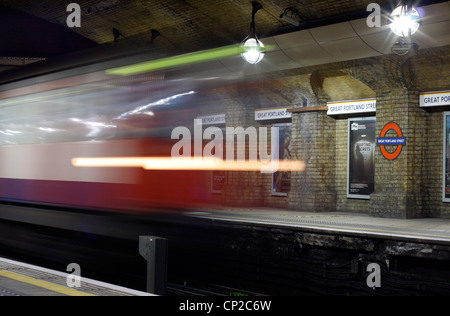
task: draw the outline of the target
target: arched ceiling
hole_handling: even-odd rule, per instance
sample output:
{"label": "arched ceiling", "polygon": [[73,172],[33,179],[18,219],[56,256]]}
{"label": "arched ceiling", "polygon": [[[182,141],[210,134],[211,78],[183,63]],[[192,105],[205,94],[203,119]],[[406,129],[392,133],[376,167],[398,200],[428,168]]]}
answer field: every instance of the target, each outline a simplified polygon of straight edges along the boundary
{"label": "arched ceiling", "polygon": [[[161,36],[158,40],[182,50],[206,45],[215,47],[240,42],[248,32],[251,20],[252,5],[250,0],[166,0],[162,1],[148,0],[81,0],[77,1],[49,0],[36,1],[30,0],[1,0],[0,5],[5,8],[16,10],[67,29],[66,20],[70,12],[66,11],[68,3],[75,2],[81,6],[81,27],[70,28],[69,30],[97,44],[114,42],[113,28],[119,30],[123,38],[134,38],[138,40],[151,40],[151,29],[159,31]],[[263,8],[257,12],[255,20],[259,37],[265,37],[280,34],[303,28],[309,28],[332,24],[366,16],[368,1],[314,0],[258,0]],[[297,10],[298,14],[293,14],[291,10],[288,14],[301,23],[298,28],[279,17],[288,7]],[[397,0],[379,0],[375,2],[389,12],[398,4]],[[422,5],[446,1],[423,1],[415,1]],[[35,34],[40,37],[46,34]],[[28,33],[33,34],[32,28]]]}
{"label": "arched ceiling", "polygon": [[[15,67],[45,58],[49,58],[95,46],[130,44],[140,46],[155,44],[179,53],[239,43],[248,35],[251,20],[252,6],[251,0],[166,0],[162,1],[148,0],[85,0],[73,1],[81,7],[81,27],[68,28],[66,21],[71,12],[67,12],[67,5],[72,1],[52,0],[35,1],[31,0],[1,0],[0,5],[0,27],[4,30],[0,45],[0,70]],[[367,6],[371,1],[313,0],[258,0],[263,8],[257,12],[255,20],[258,37],[274,40],[281,49],[280,54],[289,56],[289,62],[296,66],[309,65],[317,60],[308,62],[308,58],[323,58],[319,61],[324,63],[336,61],[336,55],[332,59],[327,56],[336,52],[336,48],[332,46],[327,48],[328,43],[322,43],[321,38],[326,40],[327,34],[334,38],[337,31],[348,32],[344,29],[350,27],[357,31],[358,25],[352,24],[341,30],[332,27],[350,21],[364,21],[368,15]],[[309,53],[306,48],[291,47],[282,41],[290,41],[296,37],[289,34],[298,34],[299,40],[303,39],[302,30],[311,30],[305,40],[313,41],[315,46],[321,45],[322,54],[318,56],[316,51]],[[345,53],[356,43],[360,43],[361,39],[353,40],[340,33],[344,38],[339,43],[338,49]],[[386,14],[398,5],[397,0],[376,0]],[[296,10],[297,14],[287,13],[300,23],[295,26],[279,17],[288,8]],[[450,8],[450,1],[428,0],[416,1],[418,7],[439,3]],[[371,56],[372,52],[356,47],[352,52],[354,58]],[[160,35],[151,42],[152,30],[157,31]],[[120,32],[117,44],[114,37],[113,28]],[[367,44],[371,45],[370,39],[371,34],[367,34]],[[302,63],[298,63],[295,56],[301,56]]]}

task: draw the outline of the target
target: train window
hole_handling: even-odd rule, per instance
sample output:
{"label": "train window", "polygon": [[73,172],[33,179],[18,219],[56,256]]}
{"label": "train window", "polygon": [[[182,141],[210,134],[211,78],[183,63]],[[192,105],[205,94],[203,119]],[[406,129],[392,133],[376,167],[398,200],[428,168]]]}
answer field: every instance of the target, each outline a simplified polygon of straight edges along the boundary
{"label": "train window", "polygon": [[[132,90],[130,86],[105,82],[79,85],[75,86],[0,100],[2,111],[0,115],[0,145],[30,144],[45,143],[100,140],[115,138],[123,138],[148,137],[152,133],[167,133],[170,129],[171,119],[163,111],[155,110],[155,106],[144,111],[136,111],[146,105],[161,104],[161,100],[174,99],[173,91],[161,89],[150,94],[144,84],[137,84]],[[183,95],[192,95],[192,91],[182,94],[175,94],[180,100]],[[151,130],[152,122],[157,126]]]}

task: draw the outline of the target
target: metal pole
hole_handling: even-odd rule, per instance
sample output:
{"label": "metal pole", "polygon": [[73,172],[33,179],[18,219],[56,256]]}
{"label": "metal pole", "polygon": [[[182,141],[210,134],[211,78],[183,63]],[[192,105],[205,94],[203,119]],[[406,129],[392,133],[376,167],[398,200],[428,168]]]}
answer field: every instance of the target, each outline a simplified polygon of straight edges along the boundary
{"label": "metal pole", "polygon": [[147,262],[147,292],[159,295],[165,295],[166,291],[167,275],[167,255],[168,243],[167,239],[153,236],[139,236],[139,253]]}

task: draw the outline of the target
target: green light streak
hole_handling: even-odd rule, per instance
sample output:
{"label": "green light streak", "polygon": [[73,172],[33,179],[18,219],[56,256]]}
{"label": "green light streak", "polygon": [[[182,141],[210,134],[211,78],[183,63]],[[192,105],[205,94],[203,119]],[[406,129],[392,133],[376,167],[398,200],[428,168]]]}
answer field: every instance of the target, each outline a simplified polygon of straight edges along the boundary
{"label": "green light streak", "polygon": [[[224,46],[226,47],[217,48],[191,53],[181,55],[143,62],[131,65],[108,69],[105,73],[112,75],[120,75],[124,76],[135,75],[174,67],[203,62],[240,55],[245,50],[239,45]],[[264,47],[264,51],[269,51],[272,47]]]}

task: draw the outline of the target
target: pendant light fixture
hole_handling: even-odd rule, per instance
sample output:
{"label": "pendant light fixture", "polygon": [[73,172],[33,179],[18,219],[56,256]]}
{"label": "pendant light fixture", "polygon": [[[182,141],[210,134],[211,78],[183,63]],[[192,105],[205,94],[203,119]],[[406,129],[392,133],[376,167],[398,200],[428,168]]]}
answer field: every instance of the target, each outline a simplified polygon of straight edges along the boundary
{"label": "pendant light fixture", "polygon": [[262,42],[258,38],[256,34],[255,23],[255,16],[258,11],[262,9],[262,5],[254,0],[252,3],[252,21],[250,26],[250,30],[248,36],[242,41],[241,45],[242,51],[241,55],[245,61],[251,64],[257,64],[263,59],[264,55],[264,46]]}
{"label": "pendant light fixture", "polygon": [[401,37],[407,37],[413,35],[418,29],[421,23],[421,18],[419,12],[411,5],[406,4],[402,4],[397,7],[394,10],[391,14],[391,20],[390,27],[393,32],[397,35]]}
{"label": "pendant light fixture", "polygon": [[412,41],[412,35],[417,32],[421,24],[421,17],[418,11],[413,6],[411,3],[401,2],[399,6],[397,6],[391,14],[390,18],[391,22],[389,25],[393,33],[400,37],[399,38],[392,48],[392,52],[399,56],[403,56],[409,53],[410,51],[418,49],[418,45]]}

